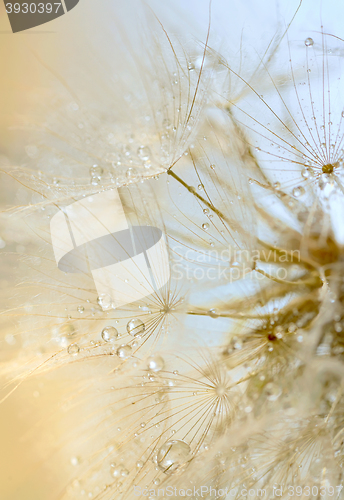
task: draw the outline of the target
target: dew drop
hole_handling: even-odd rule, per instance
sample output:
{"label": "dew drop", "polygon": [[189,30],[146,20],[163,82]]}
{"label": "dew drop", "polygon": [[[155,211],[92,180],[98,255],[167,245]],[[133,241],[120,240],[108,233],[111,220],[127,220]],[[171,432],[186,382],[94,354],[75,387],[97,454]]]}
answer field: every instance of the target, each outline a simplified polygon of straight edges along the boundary
{"label": "dew drop", "polygon": [[93,165],[90,169],[90,172],[91,178],[99,180],[101,180],[103,173],[104,173],[103,168],[97,165]]}
{"label": "dew drop", "polygon": [[269,401],[274,401],[278,399],[282,392],[280,387],[275,383],[271,382],[270,382],[265,385],[264,390],[266,396]]}
{"label": "dew drop", "polygon": [[164,369],[164,365],[165,366],[163,358],[159,355],[153,355],[148,358],[148,362],[147,364],[149,369],[155,372],[157,372]]}
{"label": "dew drop", "polygon": [[169,119],[167,117],[165,120],[164,118],[162,125],[165,129],[169,130],[171,127],[171,123]]}
{"label": "dew drop", "polygon": [[312,169],[308,167],[306,167],[302,169],[301,174],[304,179],[308,179],[308,178],[312,177],[313,173]]}
{"label": "dew drop", "polygon": [[112,476],[116,478],[125,477],[129,475],[129,473],[127,469],[121,464],[118,465],[112,464],[113,469],[112,472]]}
{"label": "dew drop", "polygon": [[102,339],[106,342],[112,342],[118,338],[118,333],[117,329],[111,326],[107,326],[102,330],[101,335]]}
{"label": "dew drop", "polygon": [[137,153],[138,155],[141,159],[146,161],[147,160],[150,158],[151,152],[149,148],[149,147],[142,145],[138,148]]}
{"label": "dew drop", "polygon": [[138,173],[136,169],[131,167],[127,169],[126,176],[128,180],[133,181],[137,179],[138,175]]}
{"label": "dew drop", "polygon": [[97,299],[98,304],[102,307],[103,310],[108,310],[112,308],[113,304],[110,295],[106,294],[100,294]]}
{"label": "dew drop", "polygon": [[304,188],[301,186],[297,186],[299,187],[295,187],[292,192],[294,197],[298,197],[302,196],[305,192]]}
{"label": "dew drop", "polygon": [[78,306],[77,310],[81,315],[84,311],[84,307],[82,306]]}
{"label": "dew drop", "polygon": [[[165,400],[167,396],[165,392],[159,391],[159,392],[155,394],[155,400],[157,403],[161,403]],[[159,425],[160,424],[157,424],[157,428]]]}
{"label": "dew drop", "polygon": [[294,323],[290,323],[288,327],[288,332],[293,333],[295,333],[297,329],[297,327]]}
{"label": "dew drop", "polygon": [[137,336],[143,334],[145,330],[145,326],[143,322],[140,319],[136,318],[135,319],[131,319],[128,323],[126,328],[128,333],[133,336]]}
{"label": "dew drop", "polygon": [[314,42],[315,41],[311,38],[309,37],[304,41],[306,42],[304,42],[307,47],[309,46],[313,46]]}
{"label": "dew drop", "polygon": [[209,224],[208,223],[204,223],[203,225],[202,223],[202,229],[207,230],[209,229]]}
{"label": "dew drop", "polygon": [[191,451],[190,447],[186,442],[179,440],[172,440],[166,442],[159,450],[157,456],[157,462],[158,468],[167,474],[172,474],[181,471],[181,469],[191,458]]}
{"label": "dew drop", "polygon": [[207,314],[211,317],[214,318],[218,318],[218,313],[217,315],[216,309],[213,308],[209,310]]}
{"label": "dew drop", "polygon": [[132,350],[132,349],[130,345],[123,345],[119,347],[116,352],[117,356],[122,359],[127,359],[131,356]]}
{"label": "dew drop", "polygon": [[79,353],[80,349],[80,347],[76,344],[71,344],[68,348],[68,350],[67,348],[69,354],[72,355],[77,355]]}

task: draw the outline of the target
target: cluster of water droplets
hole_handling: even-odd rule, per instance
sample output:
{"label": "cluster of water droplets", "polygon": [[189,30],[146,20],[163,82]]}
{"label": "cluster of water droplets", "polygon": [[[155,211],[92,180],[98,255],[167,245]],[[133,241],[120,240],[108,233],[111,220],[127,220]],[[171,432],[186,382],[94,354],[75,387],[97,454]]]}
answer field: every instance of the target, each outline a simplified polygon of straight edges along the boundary
{"label": "cluster of water droplets", "polygon": [[[120,333],[116,327],[110,324],[106,326],[101,330],[100,337],[103,342],[112,346],[112,349],[120,359],[127,359],[132,356],[133,347],[137,346],[139,341],[146,331],[145,323],[140,318],[132,318],[127,323],[126,328],[126,332]],[[74,342],[71,342],[77,333],[72,323],[67,322],[56,328],[53,333],[53,338],[63,347],[67,347],[68,354],[76,356],[80,351],[80,346]],[[97,299],[98,304],[100,305],[103,311],[107,311],[113,308],[112,298],[106,294],[102,294]],[[163,360],[157,355],[155,362],[156,364],[154,368],[154,356],[150,362],[152,365],[150,370],[157,371],[163,368]],[[127,333],[133,337],[134,341],[128,343],[115,346],[116,342]],[[84,314],[84,307],[79,305],[78,310],[80,314]],[[99,346],[102,344],[91,340],[91,344]],[[114,323],[118,323],[117,319]]]}
{"label": "cluster of water droplets", "polygon": [[[103,157],[100,165],[93,165],[90,169],[90,183],[94,186],[101,186],[110,181],[119,185],[135,182],[147,176],[156,175],[166,170],[170,165],[171,159],[174,152],[173,147],[177,131],[177,127],[172,125],[168,118],[162,119],[161,132],[158,136],[149,138],[144,133],[140,139],[131,134],[126,142],[120,143],[116,140],[116,135],[110,132],[105,136],[105,143],[110,150]],[[150,122],[152,117],[146,116],[145,121]],[[190,118],[190,125],[192,121]]]}

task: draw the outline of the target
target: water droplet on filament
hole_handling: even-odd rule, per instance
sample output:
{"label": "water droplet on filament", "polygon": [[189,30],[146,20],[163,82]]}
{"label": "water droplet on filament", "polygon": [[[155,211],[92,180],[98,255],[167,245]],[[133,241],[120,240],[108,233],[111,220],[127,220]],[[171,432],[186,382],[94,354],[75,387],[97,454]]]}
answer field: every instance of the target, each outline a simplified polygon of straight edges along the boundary
{"label": "water droplet on filament", "polygon": [[167,474],[171,474],[182,471],[181,470],[191,458],[191,451],[190,447],[186,442],[179,440],[172,440],[166,442],[160,449],[157,456],[157,464],[160,470]]}

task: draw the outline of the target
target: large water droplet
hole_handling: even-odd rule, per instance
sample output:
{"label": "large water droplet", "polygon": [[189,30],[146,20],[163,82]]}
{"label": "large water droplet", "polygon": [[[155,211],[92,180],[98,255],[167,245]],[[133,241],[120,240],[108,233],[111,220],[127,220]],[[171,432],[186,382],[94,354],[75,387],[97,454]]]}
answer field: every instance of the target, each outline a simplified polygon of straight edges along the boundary
{"label": "large water droplet", "polygon": [[103,310],[108,310],[112,308],[113,304],[110,295],[106,294],[102,294],[98,296],[97,300],[98,304],[102,307]]}
{"label": "large water droplet", "polygon": [[302,196],[305,192],[304,188],[301,186],[297,186],[299,187],[295,187],[292,192],[294,197],[298,197]]}
{"label": "large water droplet", "polygon": [[148,358],[148,369],[153,370],[151,371],[157,372],[163,369],[164,367],[164,362],[163,358],[159,355],[153,355]]}
{"label": "large water droplet", "polygon": [[157,464],[160,470],[167,474],[172,474],[178,472],[180,472],[191,458],[191,451],[190,447],[186,442],[179,440],[172,440],[166,442],[160,449],[157,456]]}
{"label": "large water droplet", "polygon": [[312,46],[314,44],[314,40],[312,38],[308,37],[305,41],[306,42],[304,42],[307,47],[310,46]]}
{"label": "large water droplet", "polygon": [[313,176],[313,171],[310,167],[306,167],[302,169],[301,174],[304,179],[307,179]]}
{"label": "large water droplet", "polygon": [[130,345],[123,345],[119,347],[116,352],[117,356],[122,359],[127,359],[131,356],[132,350],[132,349]]}
{"label": "large water droplet", "polygon": [[72,355],[77,355],[79,353],[80,349],[80,347],[76,344],[71,344],[68,348],[68,353]]}
{"label": "large water droplet", "polygon": [[145,330],[145,326],[143,322],[139,319],[135,318],[136,319],[131,319],[128,323],[126,328],[128,333],[133,336],[137,336],[143,334]]}
{"label": "large water droplet", "polygon": [[118,338],[118,333],[117,329],[111,326],[107,326],[109,327],[106,327],[102,330],[101,335],[102,339],[106,342],[112,342]]}

